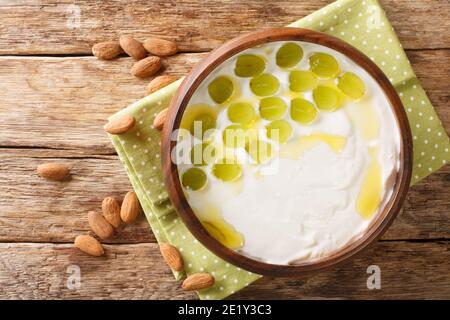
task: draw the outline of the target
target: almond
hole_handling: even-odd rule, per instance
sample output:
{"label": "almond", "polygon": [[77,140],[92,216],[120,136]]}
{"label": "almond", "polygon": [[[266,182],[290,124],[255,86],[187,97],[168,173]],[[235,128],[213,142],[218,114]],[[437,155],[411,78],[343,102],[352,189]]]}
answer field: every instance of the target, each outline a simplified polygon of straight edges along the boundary
{"label": "almond", "polygon": [[142,78],[150,77],[151,76],[158,72],[161,67],[161,59],[158,57],[154,56],[150,56],[135,63],[131,69],[131,74],[137,77]]}
{"label": "almond", "polygon": [[160,246],[160,251],[164,259],[169,266],[169,267],[175,271],[182,271],[183,269],[183,259],[177,248],[169,244],[163,243]]}
{"label": "almond", "polygon": [[147,56],[147,52],[143,46],[141,42],[138,41],[132,37],[127,35],[124,35],[120,37],[119,42],[121,47],[125,52],[127,54],[137,60],[139,60],[143,59]]}
{"label": "almond", "polygon": [[155,77],[154,79],[150,81],[146,88],[146,94],[150,94],[157,91],[162,88],[177,80],[178,78],[174,76],[168,75],[163,75],[161,76]]}
{"label": "almond", "polygon": [[146,39],[143,44],[144,47],[148,52],[157,56],[168,56],[177,53],[178,47],[177,49],[177,45],[175,42],[159,38],[153,37],[149,37],[151,38]]}
{"label": "almond", "polygon": [[92,211],[88,213],[88,222],[91,229],[96,235],[102,239],[107,239],[111,237],[114,231],[112,227],[106,219],[99,213]]}
{"label": "almond", "polygon": [[104,254],[104,250],[102,246],[98,240],[91,236],[87,235],[80,235],[76,237],[74,242],[74,246],[80,250],[92,256],[100,256]]}
{"label": "almond", "polygon": [[122,115],[124,116],[117,117],[112,120],[104,126],[105,131],[111,134],[121,134],[126,132],[133,128],[135,124],[135,119],[133,116],[127,115]]}
{"label": "almond", "polygon": [[138,215],[140,211],[140,207],[138,199],[135,193],[136,192],[131,191],[126,194],[122,203],[120,214],[120,216],[123,222],[127,224],[131,223],[135,220]]}
{"label": "almond", "polygon": [[117,200],[113,197],[106,197],[102,202],[102,212],[104,217],[114,228],[118,228],[119,227],[121,222],[120,213],[120,206]]}
{"label": "almond", "polygon": [[70,173],[69,169],[66,165],[59,163],[46,163],[39,165],[37,168],[37,174],[42,177],[50,180],[61,181],[68,177]]}
{"label": "almond", "polygon": [[168,108],[166,108],[164,109],[158,113],[154,119],[153,124],[153,126],[155,129],[162,130],[165,122],[166,122],[168,112]]}
{"label": "almond", "polygon": [[209,274],[205,273],[196,273],[189,276],[184,280],[182,284],[182,288],[187,291],[197,291],[199,290],[208,288],[214,285],[215,281],[214,277]]}
{"label": "almond", "polygon": [[123,52],[118,42],[114,41],[105,41],[107,42],[96,43],[92,48],[93,55],[100,59],[105,60],[110,60],[116,57]]}

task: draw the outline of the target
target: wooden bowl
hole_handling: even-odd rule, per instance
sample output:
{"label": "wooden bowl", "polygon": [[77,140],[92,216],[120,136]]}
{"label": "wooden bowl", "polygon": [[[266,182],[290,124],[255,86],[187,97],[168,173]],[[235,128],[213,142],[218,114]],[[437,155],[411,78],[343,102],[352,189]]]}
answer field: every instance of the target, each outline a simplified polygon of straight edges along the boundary
{"label": "wooden bowl", "polygon": [[[404,108],[395,90],[385,75],[367,56],[348,44],[334,37],[321,33],[305,29],[295,28],[274,28],[241,36],[229,41],[212,52],[191,71],[181,84],[171,103],[162,136],[162,156],[163,174],[170,198],[182,220],[195,237],[207,248],[221,258],[234,265],[259,274],[274,276],[288,276],[299,275],[329,267],[348,259],[378,239],[389,227],[400,210],[407,193],[410,182],[412,167],[412,142],[410,128]],[[368,72],[380,86],[388,99],[393,110],[400,133],[400,144],[399,167],[392,196],[383,209],[373,220],[363,235],[356,240],[352,241],[337,251],[327,256],[291,265],[278,265],[266,263],[250,258],[224,246],[209,234],[197,218],[186,199],[181,185],[176,164],[171,161],[171,154],[177,142],[171,140],[171,135],[174,130],[178,129],[185,109],[194,92],[204,79],[219,65],[227,59],[244,50],[262,44],[275,41],[296,41],[294,40],[319,44],[333,49],[343,54]]]}

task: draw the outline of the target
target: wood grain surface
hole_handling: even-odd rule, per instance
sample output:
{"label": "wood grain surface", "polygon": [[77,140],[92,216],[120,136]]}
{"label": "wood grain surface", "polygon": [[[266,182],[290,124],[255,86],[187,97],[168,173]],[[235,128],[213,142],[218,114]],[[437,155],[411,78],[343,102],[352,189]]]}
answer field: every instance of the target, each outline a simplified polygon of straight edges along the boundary
{"label": "wood grain surface", "polygon": [[[89,54],[92,44],[107,39],[117,39],[119,34],[132,34],[139,38],[155,35],[176,40],[179,44],[181,50],[190,52],[207,51],[213,49],[223,42],[240,34],[263,27],[277,27],[286,25],[332,2],[328,0],[309,0],[305,1],[287,0],[272,1],[250,0],[245,1],[237,0],[218,1],[200,0],[154,0],[150,2],[143,0],[121,1],[94,1],[90,0],[68,1],[5,0],[0,3],[0,14],[2,18],[2,34],[0,38],[0,54]],[[450,48],[450,39],[447,32],[437,32],[436,27],[444,31],[450,29],[450,3],[446,0],[380,0],[405,48],[422,49]]]}
{"label": "wood grain surface", "polygon": [[[0,194],[0,299],[44,298],[127,299],[196,299],[195,294],[183,292],[160,257],[153,235],[143,217],[135,224],[119,230],[106,246],[107,256],[99,259],[89,257],[73,249],[71,243],[76,235],[88,233],[87,211],[100,209],[102,198],[111,195],[121,199],[131,186],[113,148],[102,129],[107,117],[143,95],[147,81],[134,78],[129,72],[133,60],[125,57],[112,61],[100,61],[90,56],[90,46],[96,42],[116,38],[123,33],[136,35],[140,40],[151,34],[177,40],[184,53],[165,59],[163,73],[182,76],[211,49],[233,36],[262,27],[283,26],[333,1],[325,0],[240,1],[234,0],[215,2],[202,0],[108,1],[89,1],[5,0],[0,2]],[[342,267],[303,279],[264,278],[231,298],[254,299],[405,298],[450,298],[450,188],[450,167],[448,166],[412,187],[402,212],[380,242],[362,256]],[[450,2],[446,0],[381,0],[422,84],[436,108],[446,130],[450,132],[450,37]],[[45,161],[57,161],[69,164],[73,172],[71,180],[61,183],[50,182],[37,177],[35,167]],[[368,290],[366,267],[372,264],[381,266],[382,290]],[[67,268],[70,264],[81,267],[82,286],[77,292],[67,289]],[[80,13],[79,25],[76,17],[78,9]]]}
{"label": "wood grain surface", "polygon": [[[0,243],[0,281],[4,291],[2,298],[39,299],[89,298],[102,299],[193,299],[196,294],[185,292],[179,288],[181,284],[173,280],[173,276],[160,255],[157,245],[152,243],[136,244],[105,245],[106,254],[102,257],[93,258],[75,250],[67,244]],[[269,299],[318,298],[340,299],[347,298],[358,299],[394,298],[449,298],[450,280],[447,273],[450,266],[450,243],[446,241],[427,243],[395,241],[378,243],[363,255],[340,267],[312,276],[300,278],[263,278],[229,298],[232,299]],[[367,268],[371,265],[378,265],[381,270],[381,290],[367,290]],[[77,290],[69,290],[67,284],[70,274],[70,266],[80,267],[81,287]],[[438,291],[435,284],[439,284]]]}

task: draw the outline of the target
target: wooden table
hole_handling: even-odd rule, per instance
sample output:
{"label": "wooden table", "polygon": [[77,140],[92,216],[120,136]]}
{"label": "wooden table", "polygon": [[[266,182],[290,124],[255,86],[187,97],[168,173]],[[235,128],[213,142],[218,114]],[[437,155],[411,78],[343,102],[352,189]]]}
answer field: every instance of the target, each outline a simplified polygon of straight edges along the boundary
{"label": "wooden table", "polygon": [[[165,73],[182,76],[210,50],[233,36],[262,27],[285,25],[331,2],[327,0],[240,1],[174,0],[95,1],[8,0],[0,2],[0,289],[0,298],[39,299],[95,298],[136,299],[193,299],[196,294],[183,292],[160,256],[155,240],[144,218],[134,225],[119,230],[106,246],[107,256],[100,258],[91,258],[73,249],[71,244],[76,235],[89,233],[86,215],[89,210],[99,210],[102,198],[111,195],[121,198],[131,187],[117,156],[102,128],[108,116],[144,95],[144,88],[148,81],[139,80],[130,75],[129,70],[134,61],[124,57],[112,62],[99,61],[91,56],[91,46],[96,42],[117,38],[121,32],[132,34],[141,40],[152,34],[176,39],[183,53],[164,60]],[[233,296],[241,299],[364,298],[450,298],[450,166],[412,187],[403,211],[381,241],[355,260],[336,269],[313,276],[294,279],[264,278]],[[429,95],[446,129],[450,131],[450,2],[446,0],[382,0],[383,5],[397,32],[418,76]],[[38,178],[35,172],[36,165],[48,161],[60,161],[72,166],[72,180],[64,183],[54,183]],[[369,290],[366,285],[368,265],[378,265],[381,269],[381,290]],[[71,265],[79,265],[81,272],[81,289],[71,291],[66,285]]]}

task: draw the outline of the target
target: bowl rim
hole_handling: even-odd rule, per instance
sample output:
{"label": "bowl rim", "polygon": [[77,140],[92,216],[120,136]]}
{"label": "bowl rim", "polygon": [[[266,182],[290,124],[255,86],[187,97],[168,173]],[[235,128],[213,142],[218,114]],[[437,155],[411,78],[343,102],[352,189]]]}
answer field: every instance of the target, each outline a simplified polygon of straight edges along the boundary
{"label": "bowl rim", "polygon": [[[212,252],[224,260],[238,267],[261,275],[278,276],[296,276],[324,269],[333,266],[348,259],[379,239],[391,224],[399,212],[404,201],[410,184],[412,169],[412,139],[410,127],[404,107],[396,91],[387,77],[370,58],[349,44],[335,37],[319,32],[307,29],[287,27],[267,29],[240,36],[229,41],[217,48],[193,68],[183,81],[172,99],[163,129],[161,145],[163,176],[170,199],[183,222],[196,239]],[[390,103],[400,134],[399,168],[391,197],[371,223],[363,234],[329,255],[302,262],[298,264],[283,265],[267,263],[242,254],[223,245],[209,234],[203,226],[191,208],[183,192],[178,173],[177,165],[171,161],[172,151],[176,145],[176,141],[171,141],[171,135],[174,130],[178,129],[184,112],[194,92],[205,78],[219,65],[227,59],[244,50],[262,44],[277,41],[300,41],[313,43],[325,46],[341,53],[365,70],[377,82]]]}

